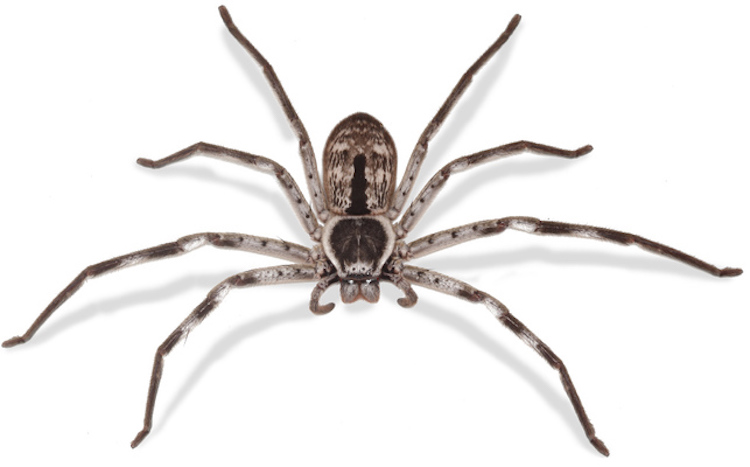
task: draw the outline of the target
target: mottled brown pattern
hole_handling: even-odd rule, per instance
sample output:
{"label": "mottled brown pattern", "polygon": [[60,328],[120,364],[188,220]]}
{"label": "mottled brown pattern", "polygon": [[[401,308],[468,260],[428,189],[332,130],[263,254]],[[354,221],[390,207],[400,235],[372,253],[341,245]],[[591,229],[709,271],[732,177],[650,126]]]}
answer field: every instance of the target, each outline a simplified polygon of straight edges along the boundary
{"label": "mottled brown pattern", "polygon": [[[366,113],[356,113],[344,119],[332,130],[326,144],[323,155],[323,184],[331,212],[340,215],[347,214],[358,194],[356,190],[363,189],[366,202],[366,212],[362,214],[381,214],[388,210],[395,187],[397,164],[397,155],[395,145],[389,133],[378,120]],[[360,155],[365,157],[364,174],[365,185],[358,188],[354,178],[355,173],[354,164],[355,158]]]}

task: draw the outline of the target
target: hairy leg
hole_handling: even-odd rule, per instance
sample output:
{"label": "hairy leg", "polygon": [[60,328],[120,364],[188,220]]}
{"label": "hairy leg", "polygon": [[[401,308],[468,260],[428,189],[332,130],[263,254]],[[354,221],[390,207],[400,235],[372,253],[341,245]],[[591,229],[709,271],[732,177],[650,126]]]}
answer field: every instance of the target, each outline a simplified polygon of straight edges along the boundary
{"label": "hairy leg", "polygon": [[280,103],[289,122],[299,141],[300,154],[302,158],[305,174],[313,204],[318,215],[323,222],[327,219],[328,213],[315,157],[310,140],[305,128],[290,101],[271,65],[239,30],[234,23],[226,7],[220,5],[219,9],[221,17],[232,36],[240,43],[261,67],[266,78]]}
{"label": "hairy leg", "polygon": [[520,22],[521,16],[516,14],[511,20],[505,30],[491,46],[486,50],[462,76],[444,103],[422,133],[414,149],[408,162],[402,179],[394,194],[394,201],[391,209],[388,213],[388,217],[393,221],[397,218],[407,200],[427,151],[429,142],[437,133],[446,118],[467,88],[478,71],[500,48],[506,42]]}
{"label": "hairy leg", "polygon": [[137,447],[148,434],[152,426],[155,403],[164,365],[164,358],[169,354],[176,344],[186,337],[190,331],[203,321],[221,302],[232,288],[277,284],[304,281],[316,281],[315,267],[310,265],[294,264],[250,270],[230,277],[220,283],[210,291],[205,299],[190,314],[167,338],[158,348],[155,355],[151,379],[149,385],[143,428],[136,436],[131,443],[132,448]]}
{"label": "hairy leg", "polygon": [[88,279],[129,266],[180,255],[190,252],[204,245],[211,245],[222,248],[242,250],[266,255],[296,262],[305,262],[309,261],[310,250],[303,246],[278,240],[235,233],[201,233],[183,237],[173,242],[119,256],[87,267],[64,289],[53,300],[37,318],[23,335],[14,337],[4,342],[1,346],[6,348],[27,342],[57,309],[75,293],[79,290]]}
{"label": "hairy leg", "polygon": [[596,436],[594,427],[586,413],[569,374],[561,359],[541,340],[516,318],[509,311],[503,304],[493,297],[465,283],[445,275],[424,269],[411,266],[406,266],[403,273],[405,278],[415,284],[425,287],[472,302],[484,304],[503,325],[510,330],[525,343],[534,349],[550,366],[558,372],[564,389],[572,404],[581,425],[589,441],[601,454],[608,456],[609,452],[604,443]]}
{"label": "hairy leg", "polygon": [[567,150],[528,141],[520,141],[500,146],[456,159],[445,166],[434,175],[418,195],[404,214],[396,227],[397,234],[402,238],[411,230],[426,211],[436,196],[441,190],[448,179],[451,175],[500,158],[528,151],[538,154],[555,156],[567,158],[576,158],[589,153],[593,148],[589,145],[573,150]]}
{"label": "hairy leg", "polygon": [[293,178],[284,167],[271,159],[224,147],[203,142],[199,142],[162,159],[156,160],[141,158],[137,159],[138,164],[145,167],[156,169],[181,161],[196,155],[202,155],[241,164],[276,177],[303,227],[313,240],[318,240],[321,234],[320,227],[308,203]]}
{"label": "hairy leg", "polygon": [[728,277],[740,275],[743,271],[739,268],[719,268],[695,257],[673,248],[630,233],[604,228],[585,225],[540,220],[535,218],[515,216],[478,222],[435,233],[418,239],[408,244],[410,258],[416,258],[471,240],[482,237],[496,235],[510,229],[541,235],[556,235],[578,237],[608,241],[623,245],[636,245],[647,251],[673,259],[697,268],[712,275],[722,277]]}

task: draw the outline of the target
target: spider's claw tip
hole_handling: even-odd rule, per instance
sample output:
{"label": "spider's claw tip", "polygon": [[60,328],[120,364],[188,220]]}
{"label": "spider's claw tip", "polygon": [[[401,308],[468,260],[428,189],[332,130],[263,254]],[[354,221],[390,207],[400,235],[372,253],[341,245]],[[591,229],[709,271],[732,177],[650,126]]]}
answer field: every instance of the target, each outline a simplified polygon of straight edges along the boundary
{"label": "spider's claw tip", "polygon": [[2,345],[3,348],[10,348],[20,344],[26,343],[26,339],[20,336],[16,336],[3,342]]}
{"label": "spider's claw tip", "polygon": [[740,275],[744,272],[741,268],[725,268],[720,271],[720,277],[732,277]]}
{"label": "spider's claw tip", "polygon": [[602,441],[598,438],[594,436],[594,437],[590,438],[590,440],[591,444],[595,447],[597,451],[603,455],[608,457],[609,455],[609,451],[608,449]]}

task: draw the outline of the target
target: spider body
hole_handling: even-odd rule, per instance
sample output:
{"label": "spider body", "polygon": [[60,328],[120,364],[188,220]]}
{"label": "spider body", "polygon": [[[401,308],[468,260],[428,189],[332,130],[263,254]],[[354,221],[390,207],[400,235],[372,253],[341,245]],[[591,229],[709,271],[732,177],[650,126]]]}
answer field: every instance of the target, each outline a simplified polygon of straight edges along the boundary
{"label": "spider body", "polygon": [[301,225],[315,245],[311,248],[279,240],[238,233],[208,232],[195,234],[88,266],[51,301],[24,334],[4,341],[2,347],[12,347],[30,340],[47,319],[91,278],[132,265],[185,254],[207,245],[276,257],[292,263],[240,272],[218,283],[156,350],[148,391],[143,427],[130,444],[136,448],[151,430],[156,399],[166,355],[219,305],[228,292],[235,288],[306,281],[315,283],[308,306],[313,313],[324,314],[333,310],[333,304],[319,305],[319,299],[327,288],[338,283],[342,302],[350,303],[360,299],[375,303],[379,298],[380,282],[392,283],[405,295],[397,301],[403,307],[413,306],[418,298],[411,285],[429,288],[454,297],[485,305],[498,321],[541,356],[560,375],[561,382],[587,438],[600,453],[608,456],[609,450],[596,435],[563,361],[496,298],[463,282],[443,274],[407,264],[411,260],[471,240],[499,234],[509,229],[541,235],[557,235],[603,240],[623,245],[636,245],[648,251],[688,264],[717,277],[741,275],[741,268],[720,268],[673,248],[630,233],[604,228],[517,216],[477,221],[406,242],[406,237],[453,174],[508,156],[525,152],[575,159],[592,151],[591,145],[569,150],[527,141],[518,141],[457,158],[436,172],[410,204],[406,205],[429,144],[475,74],[509,38],[521,19],[516,14],[496,41],[468,69],[418,139],[399,184],[397,180],[397,153],[393,140],[381,123],[369,114],[357,113],[342,120],[332,131],[324,148],[322,181],[309,137],[271,65],[239,31],[223,5],[219,11],[229,31],[261,67],[298,139],[311,205],[287,170],[272,159],[200,141],[161,160],[138,159],[138,164],[155,170],[199,154],[237,163],[277,178]]}
{"label": "spider body", "polygon": [[325,221],[321,241],[324,251],[342,283],[340,287],[342,303],[350,303],[360,298],[374,304],[379,299],[379,280],[384,267],[394,251],[396,237],[392,223],[383,215],[391,208],[396,179],[397,157],[395,145],[389,133],[378,120],[366,113],[356,113],[342,120],[332,131],[325,146],[323,157],[323,182],[329,211],[333,214]]}

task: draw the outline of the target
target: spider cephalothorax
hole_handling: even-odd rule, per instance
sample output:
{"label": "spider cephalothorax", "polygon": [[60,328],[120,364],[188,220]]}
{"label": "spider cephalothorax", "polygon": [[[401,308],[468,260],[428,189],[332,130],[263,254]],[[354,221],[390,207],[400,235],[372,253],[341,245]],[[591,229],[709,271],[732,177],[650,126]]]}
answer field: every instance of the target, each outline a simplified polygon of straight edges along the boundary
{"label": "spider cephalothorax", "polygon": [[286,260],[292,264],[253,269],[236,274],[219,283],[157,349],[150,381],[143,427],[130,445],[135,448],[150,431],[165,356],[196,326],[214,310],[232,288],[305,281],[315,282],[309,304],[312,313],[323,314],[333,310],[333,304],[319,305],[319,298],[330,285],[339,284],[342,302],[347,303],[362,299],[373,303],[379,299],[379,281],[391,282],[405,294],[397,303],[407,308],[418,301],[412,285],[425,287],[472,302],[484,304],[501,323],[532,348],[557,372],[588,439],[601,454],[608,455],[607,447],[596,435],[565,366],[549,347],[508,311],[506,306],[487,293],[446,275],[407,264],[410,260],[471,240],[499,234],[508,229],[543,235],[559,235],[598,239],[625,245],[634,244],[649,251],[683,262],[716,276],[736,276],[743,272],[737,268],[719,268],[680,251],[633,234],[591,226],[541,220],[530,217],[509,217],[480,221],[439,232],[408,242],[404,240],[451,175],[489,161],[526,151],[567,158],[576,158],[591,152],[591,146],[567,150],[528,141],[517,141],[456,159],[435,173],[407,209],[403,211],[431,140],[476,73],[508,39],[520,21],[520,16],[514,16],[504,32],[465,73],[421,135],[411,155],[400,183],[396,184],[397,156],[393,140],[380,122],[368,114],[356,113],[342,120],[332,131],[324,149],[322,182],[308,135],[270,64],[238,30],[223,5],[219,11],[229,31],[261,66],[298,139],[312,207],[286,169],[271,159],[224,147],[200,142],[160,160],[138,159],[138,163],[148,168],[160,168],[199,154],[239,163],[276,177],[289,200],[301,224],[315,245],[311,248],[275,239],[236,233],[202,233],[185,236],[173,242],[124,255],[87,267],[51,302],[24,334],[5,341],[2,347],[11,347],[28,341],[51,315],[90,278],[135,264],[184,254],[206,245],[258,253]]}

